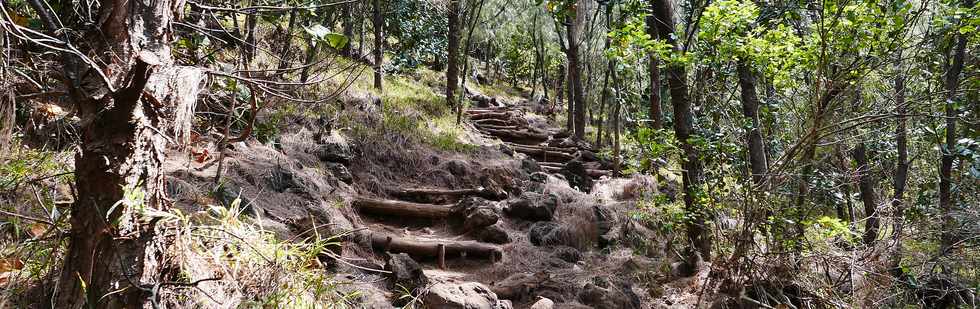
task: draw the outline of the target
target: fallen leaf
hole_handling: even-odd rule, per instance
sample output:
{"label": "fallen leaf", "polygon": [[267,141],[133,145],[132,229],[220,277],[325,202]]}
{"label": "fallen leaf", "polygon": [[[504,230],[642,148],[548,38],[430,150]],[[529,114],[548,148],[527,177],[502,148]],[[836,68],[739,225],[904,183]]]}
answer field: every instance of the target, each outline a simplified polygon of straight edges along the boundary
{"label": "fallen leaf", "polygon": [[48,230],[46,224],[39,223],[35,223],[30,225],[29,230],[30,234],[34,237],[41,237]]}
{"label": "fallen leaf", "polygon": [[9,258],[0,259],[0,273],[7,272],[13,270],[17,270],[22,269],[24,265],[22,261],[18,258],[9,257]]}

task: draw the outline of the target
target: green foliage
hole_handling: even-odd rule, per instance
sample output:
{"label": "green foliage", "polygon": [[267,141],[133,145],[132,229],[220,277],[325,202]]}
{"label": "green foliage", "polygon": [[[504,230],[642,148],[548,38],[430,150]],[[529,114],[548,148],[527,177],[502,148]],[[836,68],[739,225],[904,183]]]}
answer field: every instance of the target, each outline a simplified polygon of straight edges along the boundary
{"label": "green foliage", "polygon": [[397,43],[391,44],[393,56],[390,65],[397,71],[406,72],[417,67],[422,64],[444,64],[447,58],[448,37],[447,39],[448,20],[441,2],[406,0],[387,1],[388,7],[387,16],[396,16],[396,18],[385,18],[385,29],[388,39],[396,39]]}
{"label": "green foliage", "polygon": [[316,24],[312,26],[304,26],[304,31],[314,39],[314,44],[325,44],[334,49],[339,50],[345,47],[349,42],[350,39],[341,34],[333,32],[321,25]]}

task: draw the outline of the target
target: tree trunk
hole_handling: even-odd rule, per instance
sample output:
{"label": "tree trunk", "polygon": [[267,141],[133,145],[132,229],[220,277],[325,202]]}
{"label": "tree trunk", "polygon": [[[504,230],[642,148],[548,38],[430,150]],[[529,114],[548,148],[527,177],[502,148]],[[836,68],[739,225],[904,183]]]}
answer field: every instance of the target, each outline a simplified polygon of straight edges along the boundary
{"label": "tree trunk", "polygon": [[379,92],[383,91],[383,77],[382,73],[383,65],[383,55],[384,41],[382,7],[381,9],[382,1],[380,0],[373,0],[373,13],[372,19],[374,31],[374,49],[373,53],[374,59],[374,86]]}
{"label": "tree trunk", "polygon": [[[344,18],[342,26],[343,28],[343,35],[348,38],[348,42],[341,51],[341,54],[349,57],[354,58],[354,51],[353,47],[354,35],[354,16],[353,12],[356,2],[349,3],[343,4],[343,18]],[[355,57],[360,58],[360,53]]]}
{"label": "tree trunk", "polygon": [[[287,27],[284,33],[284,40],[282,48],[280,52],[280,60],[276,72],[281,75],[286,70],[289,63],[289,58],[291,53],[292,33],[293,29],[295,25],[298,9],[292,9],[289,14]],[[346,47],[350,45],[349,44],[345,47],[345,51],[350,49]],[[345,30],[346,33],[346,27]]]}
{"label": "tree trunk", "polygon": [[[664,124],[663,123],[661,100],[661,84],[658,55],[652,53],[648,56],[649,62],[649,70],[650,80],[649,89],[650,93],[649,102],[649,115],[651,122],[651,128],[656,129],[662,129]],[[652,15],[647,18],[647,33],[652,38],[658,38],[658,34],[656,28],[656,23]]]}
{"label": "tree trunk", "polygon": [[891,258],[890,265],[893,274],[897,277],[902,275],[900,264],[902,257],[902,244],[904,216],[904,192],[907,184],[909,164],[908,155],[907,124],[905,100],[905,78],[904,71],[901,64],[901,51],[896,58],[895,95],[896,113],[898,117],[896,121],[896,130],[895,134],[898,156],[896,166],[893,177],[893,192],[892,207],[894,212],[893,217],[893,228],[894,250]]}
{"label": "tree trunk", "polygon": [[[946,124],[945,143],[941,148],[941,156],[939,194],[939,204],[942,215],[942,227],[941,242],[939,254],[943,256],[953,243],[955,224],[952,214],[953,201],[950,193],[952,184],[951,174],[953,162],[955,158],[953,152],[956,142],[956,119],[958,112],[954,103],[958,97],[959,76],[963,68],[967,39],[967,35],[957,34],[958,38],[952,54],[951,62],[945,77],[945,89],[947,93],[945,105],[945,120]],[[967,8],[972,7],[972,0],[963,0],[963,7]]]}
{"label": "tree trunk", "polygon": [[567,23],[567,38],[568,44],[567,53],[569,64],[569,78],[570,84],[574,98],[574,120],[573,125],[575,139],[584,140],[585,135],[586,113],[583,84],[582,84],[578,42],[579,18],[574,17],[574,5],[571,9],[573,14],[566,18]]}
{"label": "tree trunk", "polygon": [[[865,216],[867,217],[865,225],[865,233],[862,238],[866,246],[872,246],[877,238],[879,226],[879,220],[877,212],[877,206],[874,195],[873,181],[867,157],[867,151],[864,141],[859,141],[852,152],[852,156],[856,166],[856,174],[858,181],[859,192],[864,208]],[[858,105],[861,99],[861,94],[859,90],[856,94],[855,105]]]}
{"label": "tree trunk", "polygon": [[[687,254],[687,263],[692,269],[696,266],[698,256],[705,260],[711,260],[711,240],[710,231],[705,224],[708,214],[697,203],[698,188],[702,181],[702,168],[698,152],[690,139],[693,134],[693,116],[691,104],[688,95],[687,72],[683,64],[669,63],[666,71],[671,100],[674,112],[674,128],[676,137],[679,142],[684,154],[682,177],[684,194],[685,211],[692,217],[686,223],[688,243],[691,247]],[[667,43],[674,46],[674,52],[679,53],[683,51],[674,38],[673,8],[669,0],[653,0],[654,17],[657,21],[656,28],[660,37],[666,39]]]}
{"label": "tree trunk", "polygon": [[[170,45],[171,23],[178,16],[172,1],[139,1],[108,1],[102,3],[100,16],[110,16],[89,30],[88,35],[98,35],[83,53],[101,56],[95,60],[103,65],[99,68],[73,67],[71,60],[63,59],[66,69],[79,71],[69,72],[68,76],[83,76],[86,90],[69,85],[70,96],[77,104],[82,121],[80,151],[75,157],[76,202],[72,205],[66,257],[52,301],[55,308],[143,307],[148,297],[143,288],[159,282],[164,266],[161,259],[167,241],[155,232],[156,220],[145,215],[142,209],[166,210],[162,198],[163,176],[160,170],[165,145],[163,137],[155,128],[165,127],[167,120],[162,114],[161,97],[148,92],[146,85],[173,81],[173,76],[161,73],[172,67]],[[45,6],[31,6],[43,16],[48,12]],[[90,70],[99,70],[107,74],[106,81]]]}
{"label": "tree trunk", "polygon": [[460,0],[449,0],[449,6],[447,14],[448,20],[448,32],[447,36],[448,41],[446,79],[447,79],[446,94],[447,105],[453,108],[458,108],[455,93],[459,84],[459,69],[460,25]]}
{"label": "tree trunk", "polygon": [[572,74],[569,66],[565,73],[566,82],[565,83],[567,102],[566,129],[570,132],[574,131],[575,115],[575,110],[576,106],[575,101],[572,78]]}
{"label": "tree trunk", "polygon": [[244,66],[249,66],[255,58],[257,53],[256,32],[258,21],[257,14],[248,14],[246,18],[246,37],[244,41],[244,46],[242,46],[242,50],[244,54]]}
{"label": "tree trunk", "polygon": [[759,106],[759,100],[756,91],[756,84],[755,77],[749,64],[742,60],[738,63],[738,76],[740,88],[743,114],[750,122],[751,127],[746,137],[749,150],[749,160],[753,183],[757,185],[761,184],[765,176],[768,172],[768,168],[765,148],[761,131],[758,112]]}

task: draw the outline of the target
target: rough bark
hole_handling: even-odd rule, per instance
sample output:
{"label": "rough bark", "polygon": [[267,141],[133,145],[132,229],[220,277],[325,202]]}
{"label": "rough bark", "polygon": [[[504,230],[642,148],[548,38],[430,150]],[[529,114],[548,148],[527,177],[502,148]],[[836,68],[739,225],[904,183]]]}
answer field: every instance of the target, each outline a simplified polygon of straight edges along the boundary
{"label": "rough bark", "polygon": [[429,219],[440,219],[449,217],[452,213],[452,205],[440,205],[416,203],[392,200],[386,200],[358,197],[351,204],[361,212],[398,217],[428,218]]}
{"label": "rough bark", "polygon": [[453,108],[458,108],[455,94],[459,84],[459,71],[460,23],[460,0],[450,0],[447,14],[448,20],[448,31],[447,36],[448,41],[446,79],[447,79],[446,90],[446,95],[447,105]]}
{"label": "rough bark", "polygon": [[[941,147],[941,156],[939,192],[939,207],[942,213],[942,230],[940,250],[940,255],[944,254],[953,243],[955,224],[952,212],[953,199],[951,195],[952,179],[952,168],[955,157],[953,152],[956,142],[956,120],[958,112],[955,105],[958,95],[959,77],[964,65],[967,36],[962,34],[957,34],[957,40],[952,52],[951,61],[945,76],[945,89],[947,93],[945,105],[945,121],[946,125],[945,142]],[[963,7],[972,7],[972,0],[963,0]]]}
{"label": "rough bark", "polygon": [[[79,107],[78,114],[82,120],[80,152],[75,157],[76,202],[72,206],[66,257],[52,301],[55,308],[112,307],[143,307],[147,298],[142,288],[157,283],[165,266],[161,258],[167,241],[155,232],[156,221],[144,216],[137,208],[164,209],[167,205],[162,201],[163,178],[160,172],[165,144],[163,137],[155,128],[164,127],[169,120],[162,114],[167,100],[160,96],[145,93],[148,83],[168,81],[171,77],[161,78],[158,73],[171,66],[171,23],[179,17],[183,4],[171,1],[110,1],[102,3],[100,15],[105,17],[86,32],[91,39],[87,54],[96,56],[103,67],[85,67],[72,60],[62,59],[70,76],[80,76],[85,79],[79,84],[69,85],[69,94]],[[126,192],[141,192],[140,198],[126,199]],[[95,74],[94,70],[105,72],[107,81]]]}
{"label": "rough bark", "polygon": [[372,20],[374,31],[374,48],[373,52],[374,68],[374,87],[380,91],[383,91],[383,58],[384,40],[382,6],[382,0],[373,0],[372,11]]}
{"label": "rough bark", "polygon": [[[567,39],[568,43],[567,54],[569,65],[569,79],[574,99],[574,121],[573,126],[574,136],[580,140],[584,140],[585,135],[586,113],[585,103],[580,64],[578,40],[579,38],[579,18],[567,17]],[[575,8],[571,7],[572,13],[570,16],[574,14]]]}
{"label": "rough bark", "polygon": [[[292,9],[289,14],[287,27],[284,31],[283,40],[283,44],[279,56],[280,57],[276,72],[280,74],[284,73],[288,66],[292,48],[292,33],[295,26],[298,10],[296,9]],[[349,43],[344,48],[349,51]],[[345,26],[345,37],[347,30]]]}
{"label": "rough bark", "polygon": [[502,250],[497,246],[485,244],[473,241],[452,241],[418,240],[376,232],[365,232],[370,239],[373,248],[389,252],[402,253],[406,253],[421,260],[430,260],[440,258],[440,245],[443,245],[444,255],[441,257],[452,257],[485,258],[491,260],[491,262],[499,261],[502,257]]}
{"label": "rough bark", "polygon": [[892,272],[896,277],[901,276],[900,262],[903,254],[902,245],[904,214],[904,194],[907,182],[909,165],[908,153],[907,126],[905,99],[905,78],[901,63],[901,53],[900,51],[896,61],[896,67],[897,71],[894,82],[895,94],[895,110],[897,115],[895,136],[898,155],[895,170],[893,176],[893,196],[892,200],[893,216],[893,230],[894,250],[891,257],[890,265]]}
{"label": "rough bark", "polygon": [[[671,63],[667,66],[666,73],[674,115],[674,129],[676,138],[680,142],[684,155],[682,178],[683,184],[685,209],[691,216],[691,220],[687,221],[687,240],[692,249],[687,255],[687,263],[691,266],[696,266],[698,255],[705,260],[710,260],[711,244],[710,231],[705,224],[707,215],[704,209],[697,204],[695,196],[701,183],[702,168],[698,152],[694,145],[689,140],[693,134],[693,113],[688,94],[687,73],[684,65]],[[667,0],[652,0],[653,12],[659,37],[666,38],[667,43],[674,46],[674,52],[683,52],[672,35],[674,31],[673,10],[671,3]]]}
{"label": "rough bark", "polygon": [[749,120],[750,127],[747,134],[746,139],[749,151],[749,160],[752,180],[755,185],[761,184],[765,176],[768,172],[768,166],[760,124],[758,112],[759,106],[759,101],[756,90],[756,84],[755,77],[749,65],[743,60],[738,63],[738,77],[741,95],[742,110],[745,118]]}
{"label": "rough bark", "polygon": [[[650,93],[649,100],[649,115],[651,122],[651,128],[656,129],[663,129],[663,122],[661,102],[661,84],[659,64],[659,60],[656,54],[652,53],[648,56],[649,64],[649,70],[650,80],[649,89]],[[652,15],[647,18],[647,33],[653,38],[658,38],[658,34],[656,28],[656,23]]]}
{"label": "rough bark", "polygon": [[852,156],[856,165],[856,173],[858,181],[859,192],[864,208],[866,218],[865,227],[865,233],[863,236],[864,243],[869,246],[873,245],[877,238],[879,226],[879,218],[877,212],[877,207],[873,185],[873,181],[869,166],[866,145],[860,141],[852,152]]}

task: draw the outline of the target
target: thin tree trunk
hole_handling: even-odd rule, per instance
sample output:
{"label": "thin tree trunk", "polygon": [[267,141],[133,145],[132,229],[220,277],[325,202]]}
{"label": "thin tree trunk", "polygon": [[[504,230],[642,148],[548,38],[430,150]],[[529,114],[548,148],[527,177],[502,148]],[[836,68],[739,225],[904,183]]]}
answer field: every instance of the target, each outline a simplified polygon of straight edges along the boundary
{"label": "thin tree trunk", "polygon": [[[685,211],[689,214],[691,219],[686,221],[687,238],[691,247],[687,254],[687,263],[693,269],[697,264],[698,257],[705,260],[711,260],[711,240],[710,231],[706,225],[706,219],[708,215],[702,207],[698,205],[696,196],[702,181],[702,168],[698,151],[690,140],[693,134],[693,116],[691,103],[689,99],[686,68],[681,64],[670,63],[667,68],[667,80],[669,87],[674,114],[674,132],[684,154],[682,177],[684,192]],[[652,4],[655,18],[657,22],[656,28],[660,37],[666,39],[667,43],[674,46],[674,52],[678,53],[683,52],[673,35],[674,31],[673,10],[671,3],[667,0],[653,0]]]}
{"label": "thin tree trunk", "polygon": [[379,92],[383,91],[383,75],[382,71],[383,67],[383,56],[384,40],[382,7],[382,0],[373,0],[373,13],[372,19],[374,31],[374,49],[373,53],[374,57],[374,86]]}
{"label": "thin tree trunk", "polygon": [[578,40],[579,36],[578,33],[579,27],[578,22],[580,18],[576,17],[572,17],[575,11],[574,6],[570,9],[574,12],[566,18],[567,23],[567,38],[568,44],[567,53],[569,64],[569,77],[574,98],[574,120],[573,125],[575,139],[584,140],[585,135],[586,111],[583,86],[582,84]]}
{"label": "thin tree trunk", "polygon": [[904,216],[904,194],[908,177],[909,162],[908,155],[907,124],[905,100],[905,78],[901,63],[901,51],[896,58],[895,94],[896,114],[899,115],[896,121],[896,130],[895,134],[898,156],[895,170],[893,176],[893,197],[892,201],[893,215],[893,228],[894,250],[890,261],[892,272],[897,278],[902,275],[900,264],[903,254],[902,244]]}
{"label": "thin tree trunk", "polygon": [[749,120],[751,126],[746,137],[749,150],[749,160],[752,177],[754,185],[758,185],[762,183],[766,174],[768,173],[768,166],[763,138],[761,131],[758,112],[759,108],[759,100],[756,91],[756,82],[755,77],[749,64],[742,59],[737,66],[741,97],[742,108],[744,117]]}
{"label": "thin tree trunk", "polygon": [[[958,112],[955,105],[958,95],[959,77],[964,65],[965,54],[967,39],[966,35],[958,34],[958,39],[953,51],[951,62],[945,77],[945,87],[947,94],[945,105],[945,120],[946,124],[945,143],[941,148],[941,156],[939,194],[939,204],[942,215],[942,229],[940,251],[940,255],[944,255],[954,241],[955,234],[953,232],[956,224],[952,215],[953,200],[951,195],[952,179],[952,166],[955,158],[953,152],[956,142],[956,119]],[[963,7],[972,7],[972,0],[963,0]]]}
{"label": "thin tree trunk", "polygon": [[[288,20],[288,25],[285,30],[284,37],[284,43],[280,52],[280,60],[277,69],[277,73],[282,74],[285,70],[289,62],[288,60],[291,53],[292,33],[295,23],[297,15],[297,9],[291,9]],[[346,46],[344,46],[346,50],[350,49]],[[346,33],[346,27],[345,30]]]}
{"label": "thin tree trunk", "polygon": [[[866,246],[872,246],[877,238],[879,226],[879,220],[877,212],[877,206],[874,195],[873,181],[867,157],[867,151],[864,141],[859,141],[852,152],[852,156],[856,166],[856,173],[860,195],[864,208],[865,215],[867,218],[865,224],[865,233],[862,238]],[[856,90],[855,104],[855,108],[858,106],[861,99],[861,92]]]}
{"label": "thin tree trunk", "polygon": [[460,25],[460,0],[449,0],[449,6],[447,14],[448,20],[448,48],[447,52],[448,56],[446,74],[447,83],[446,88],[446,95],[447,105],[452,108],[458,108],[455,94],[456,90],[459,85],[459,69]]}
{"label": "thin tree trunk", "polygon": [[318,49],[318,47],[315,43],[312,37],[307,38],[307,46],[306,55],[303,68],[302,67],[300,79],[302,83],[307,82],[309,77],[309,71],[313,63],[315,62]]}
{"label": "thin tree trunk", "polygon": [[[655,53],[651,53],[648,57],[649,63],[649,70],[650,80],[649,89],[650,93],[649,100],[649,115],[651,122],[651,128],[656,129],[662,129],[664,125],[663,120],[661,102],[661,83],[658,57]],[[654,17],[652,15],[647,17],[647,33],[652,38],[659,38]]]}
{"label": "thin tree trunk", "polygon": [[[467,34],[466,41],[462,56],[463,62],[462,86],[465,87],[467,77],[469,73],[470,63],[467,57],[470,53],[473,32],[481,15],[483,6],[486,1],[484,0],[480,0],[479,4],[470,8],[467,14],[469,17],[470,21]],[[456,123],[458,126],[462,120],[462,105],[464,93],[460,93],[457,102],[461,103],[457,106]]]}

